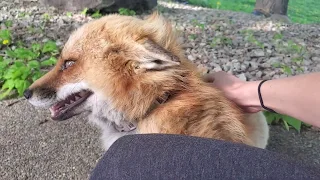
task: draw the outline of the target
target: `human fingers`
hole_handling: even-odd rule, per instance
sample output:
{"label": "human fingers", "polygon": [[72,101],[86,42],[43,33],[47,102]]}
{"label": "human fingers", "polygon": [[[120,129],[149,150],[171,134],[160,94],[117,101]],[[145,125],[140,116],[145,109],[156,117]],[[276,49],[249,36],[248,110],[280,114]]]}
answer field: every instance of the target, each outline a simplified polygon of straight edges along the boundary
{"label": "human fingers", "polygon": [[222,78],[220,77],[224,76],[228,74],[223,71],[218,71],[220,72],[210,73],[203,76],[205,77],[203,77],[206,82],[208,82],[212,83],[217,79]]}

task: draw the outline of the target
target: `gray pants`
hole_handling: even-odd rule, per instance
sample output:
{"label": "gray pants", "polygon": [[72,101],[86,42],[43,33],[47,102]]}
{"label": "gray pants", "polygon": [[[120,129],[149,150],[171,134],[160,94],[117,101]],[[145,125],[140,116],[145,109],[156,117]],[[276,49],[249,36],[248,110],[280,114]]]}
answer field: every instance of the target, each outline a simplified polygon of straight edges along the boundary
{"label": "gray pants", "polygon": [[110,148],[98,163],[90,178],[92,180],[161,180],[185,180],[234,179],[238,180],[243,179],[247,180],[250,179],[254,180],[267,179],[277,179],[281,180],[288,179],[292,180],[297,179],[305,180],[316,179],[320,180],[320,171],[314,167],[309,167],[298,162],[273,152],[244,145],[209,139],[177,135],[148,134],[146,135],[128,135],[117,140]]}

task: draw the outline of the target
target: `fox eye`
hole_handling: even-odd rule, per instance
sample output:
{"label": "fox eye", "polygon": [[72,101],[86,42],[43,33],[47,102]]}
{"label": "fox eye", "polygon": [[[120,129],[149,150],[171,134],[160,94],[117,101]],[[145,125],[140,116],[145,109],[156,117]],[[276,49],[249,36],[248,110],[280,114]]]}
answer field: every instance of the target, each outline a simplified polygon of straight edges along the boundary
{"label": "fox eye", "polygon": [[75,61],[70,60],[66,60],[63,65],[62,64],[61,70],[64,70],[72,66],[75,62]]}

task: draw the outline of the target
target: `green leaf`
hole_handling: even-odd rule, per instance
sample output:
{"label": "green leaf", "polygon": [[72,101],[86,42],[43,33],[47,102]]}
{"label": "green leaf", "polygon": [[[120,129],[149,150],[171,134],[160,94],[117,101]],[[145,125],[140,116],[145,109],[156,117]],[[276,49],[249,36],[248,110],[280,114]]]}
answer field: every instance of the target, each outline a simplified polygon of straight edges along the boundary
{"label": "green leaf", "polygon": [[24,47],[24,42],[21,40],[17,40],[16,43],[17,47],[22,48]]}
{"label": "green leaf", "polygon": [[0,71],[2,71],[10,64],[11,60],[7,59],[3,59],[0,55]]}
{"label": "green leaf", "polygon": [[280,67],[282,65],[278,62],[274,63],[271,65],[276,68]]}
{"label": "green leaf", "polygon": [[282,67],[284,72],[289,75],[292,75],[292,70],[287,66],[285,65]]}
{"label": "green leaf", "polygon": [[14,82],[14,87],[18,89],[18,87],[19,89],[21,85],[24,81],[19,79],[15,79]]}
{"label": "green leaf", "polygon": [[1,100],[8,96],[12,90],[13,89],[7,89],[5,92],[0,94],[0,100]]}
{"label": "green leaf", "polygon": [[5,54],[6,53],[9,57],[11,57],[15,58],[15,54],[14,51],[10,50],[6,50]]}
{"label": "green leaf", "polygon": [[32,44],[32,50],[35,52],[39,52],[41,49],[41,45],[39,43],[36,43]]}
{"label": "green leaf", "polygon": [[21,68],[25,68],[23,67],[20,68],[13,66],[12,65],[4,75],[3,78],[8,80],[9,79],[15,79],[21,76],[23,73],[21,70]]}
{"label": "green leaf", "polygon": [[22,96],[24,91],[30,84],[29,82],[24,80],[18,79],[17,78],[14,82],[16,90],[17,89],[19,96]]}
{"label": "green leaf", "polygon": [[14,50],[13,51],[9,50],[6,51],[7,55],[13,58],[21,59],[26,60],[24,59],[29,60],[34,59],[38,57],[38,54],[33,52],[33,51],[30,50],[25,48],[18,48]]}
{"label": "green leaf", "polygon": [[298,66],[297,71],[303,73],[304,71],[304,69],[300,67],[299,68]]}
{"label": "green leaf", "polygon": [[91,15],[93,19],[94,18],[98,18],[102,17],[102,15],[98,9],[94,14]]}
{"label": "green leaf", "polygon": [[19,60],[16,60],[13,65],[14,66],[17,68],[25,67],[25,63],[24,65],[23,61]]}
{"label": "green leaf", "polygon": [[66,12],[66,16],[68,17],[72,17],[72,12]]}
{"label": "green leaf", "polygon": [[32,76],[32,81],[34,82],[35,81],[44,75],[45,74],[39,71],[35,72],[34,72]]}
{"label": "green leaf", "polygon": [[129,15],[130,16],[131,15],[132,16],[136,14],[137,13],[133,10],[132,10],[125,8],[119,8],[118,11],[120,15]]}
{"label": "green leaf", "polygon": [[273,37],[274,40],[282,39],[283,37],[283,35],[279,33],[276,33]]}
{"label": "green leaf", "polygon": [[31,85],[31,83],[27,81],[24,81],[21,86],[21,89],[20,90],[18,89],[19,96],[22,96],[24,91]]}
{"label": "green leaf", "polygon": [[84,9],[81,13],[82,15],[86,15],[88,8],[84,8]]}
{"label": "green leaf", "polygon": [[33,61],[29,61],[27,65],[31,68],[38,69],[40,69],[40,63],[38,61],[34,60]]}
{"label": "green leaf", "polygon": [[55,64],[56,64],[57,60],[55,57],[51,57],[47,60],[43,61],[40,63],[41,67],[51,66]]}
{"label": "green leaf", "polygon": [[285,127],[287,131],[289,131],[289,127],[286,121],[283,121]]}
{"label": "green leaf", "polygon": [[267,123],[270,124],[275,121],[279,120],[281,117],[281,115],[279,114],[266,111],[265,110],[264,114],[267,120]]}
{"label": "green leaf", "polygon": [[47,41],[44,45],[42,49],[42,53],[53,52],[57,52],[58,50],[58,48],[55,42],[53,41]]}
{"label": "green leaf", "polygon": [[22,68],[20,69],[22,73],[21,77],[19,77],[23,80],[25,80],[30,76],[31,72],[31,68],[27,67]]}
{"label": "green leaf", "polygon": [[20,76],[24,73],[21,71],[20,70],[20,69],[17,69],[13,74],[12,79],[17,79],[15,78],[22,77]]}
{"label": "green leaf", "polygon": [[275,119],[274,115],[269,112],[264,112],[264,114],[266,118],[268,124],[271,124]]}
{"label": "green leaf", "polygon": [[1,89],[2,90],[9,89],[13,89],[15,85],[14,82],[14,80],[12,79],[10,79],[6,81],[3,85]]}
{"label": "green leaf", "polygon": [[7,28],[11,27],[13,25],[13,21],[12,20],[9,20],[5,21],[5,24]]}
{"label": "green leaf", "polygon": [[12,67],[9,69],[8,70],[6,73],[6,75],[5,73],[3,77],[6,79],[13,79],[15,71],[16,71],[16,68],[14,67]]}
{"label": "green leaf", "polygon": [[42,17],[43,17],[43,19],[47,21],[50,20],[50,15],[48,13],[44,13]]}
{"label": "green leaf", "polygon": [[283,120],[293,127],[299,132],[300,132],[301,128],[301,126],[302,122],[297,119],[294,118],[289,116],[283,116]]}
{"label": "green leaf", "polygon": [[3,29],[5,30],[0,30],[0,39],[3,40],[10,40],[11,38],[11,32],[7,29]]}
{"label": "green leaf", "polygon": [[290,59],[294,62],[302,62],[303,61],[303,57],[297,57]]}

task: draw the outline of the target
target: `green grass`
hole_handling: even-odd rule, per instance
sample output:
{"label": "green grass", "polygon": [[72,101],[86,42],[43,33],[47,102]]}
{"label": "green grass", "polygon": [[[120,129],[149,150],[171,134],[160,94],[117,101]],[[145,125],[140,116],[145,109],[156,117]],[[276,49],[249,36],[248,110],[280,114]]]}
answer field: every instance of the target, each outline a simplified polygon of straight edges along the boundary
{"label": "green grass", "polygon": [[[318,0],[289,0],[288,15],[288,16],[292,22],[304,24],[320,23],[320,1]],[[189,0],[190,5],[191,4],[198,5],[215,9],[228,10],[243,12],[252,13],[253,9],[254,9],[256,0]]]}

